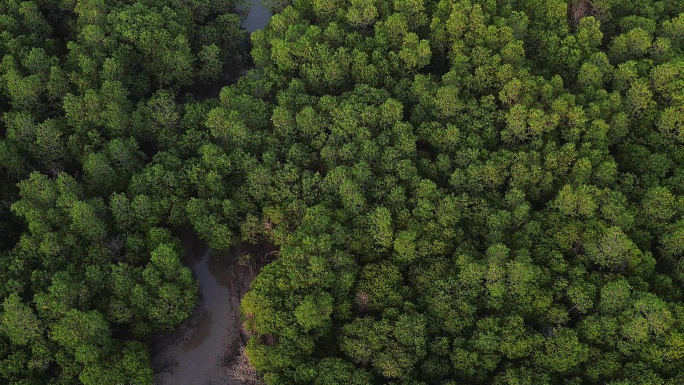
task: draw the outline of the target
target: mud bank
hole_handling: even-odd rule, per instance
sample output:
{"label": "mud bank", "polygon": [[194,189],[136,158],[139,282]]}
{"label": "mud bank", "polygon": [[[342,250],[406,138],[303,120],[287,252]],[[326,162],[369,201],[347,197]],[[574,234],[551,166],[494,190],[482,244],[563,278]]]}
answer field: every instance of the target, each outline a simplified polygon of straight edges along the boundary
{"label": "mud bank", "polygon": [[[184,385],[188,384],[207,385],[219,384],[242,385],[247,383],[234,380],[230,374],[230,365],[245,340],[241,332],[240,301],[263,264],[264,256],[275,249],[269,245],[240,245],[226,253],[216,254],[191,235],[186,234],[182,237],[187,256],[186,263],[192,270],[200,286],[200,299],[194,314],[173,332],[156,336],[152,346],[153,365],[155,369],[155,384],[164,385]],[[260,258],[262,263],[249,265],[241,262],[247,254]]]}

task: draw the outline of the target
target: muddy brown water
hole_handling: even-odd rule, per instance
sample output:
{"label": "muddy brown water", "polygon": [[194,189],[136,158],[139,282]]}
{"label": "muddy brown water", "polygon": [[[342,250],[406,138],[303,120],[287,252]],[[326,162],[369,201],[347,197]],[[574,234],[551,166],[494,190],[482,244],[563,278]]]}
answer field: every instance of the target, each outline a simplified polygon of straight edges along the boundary
{"label": "muddy brown water", "polygon": [[[239,348],[245,341],[241,332],[240,301],[265,260],[264,256],[276,249],[270,244],[252,245],[242,244],[225,253],[215,254],[205,245],[188,232],[181,236],[186,252],[186,265],[190,267],[199,284],[200,294],[199,303],[192,316],[172,332],[155,336],[152,346],[153,365],[155,369],[155,384],[164,385],[212,385],[216,384],[237,385],[243,384],[232,379],[229,373],[229,366]],[[241,258],[247,254],[261,259],[261,264],[249,264],[241,263]]]}

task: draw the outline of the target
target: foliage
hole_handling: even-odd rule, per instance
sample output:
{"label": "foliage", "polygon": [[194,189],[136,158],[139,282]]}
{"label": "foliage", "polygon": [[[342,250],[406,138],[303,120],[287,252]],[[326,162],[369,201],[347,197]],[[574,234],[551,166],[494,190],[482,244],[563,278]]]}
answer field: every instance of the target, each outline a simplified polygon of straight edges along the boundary
{"label": "foliage", "polygon": [[[385,383],[438,384],[680,383],[684,376],[677,362],[682,324],[682,169],[681,123],[683,54],[678,29],[684,10],[679,2],[549,1],[500,2],[480,0],[378,1],[296,1],[276,15],[265,29],[252,35],[255,69],[224,96],[236,93],[269,102],[271,125],[251,128],[248,152],[259,163],[247,170],[236,193],[261,208],[260,221],[276,228],[264,234],[282,246],[280,257],[265,268],[242,303],[247,327],[252,334],[246,353],[268,383]],[[225,98],[213,113],[225,110],[233,102]]]}
{"label": "foliage", "polygon": [[0,1],[0,278],[0,384],[27,384],[31,383],[92,384],[151,383],[153,375],[145,339],[153,332],[169,330],[188,316],[196,305],[197,287],[188,269],[181,264],[181,246],[169,230],[185,225],[188,186],[179,157],[189,158],[197,154],[197,137],[204,125],[191,115],[211,108],[213,102],[194,102],[189,90],[202,91],[201,85],[222,80],[223,68],[244,60],[246,43],[234,1],[22,1]]}
{"label": "foliage", "polygon": [[180,259],[180,246],[172,231],[189,226],[214,249],[227,249],[239,242],[271,241],[281,249],[274,261],[264,267],[241,304],[246,330],[251,337],[243,352],[267,384],[403,383],[408,384],[678,384],[684,382],[684,258],[684,5],[676,1],[547,0],[515,1],[466,0],[272,1],[276,13],[266,28],[251,35],[253,68],[215,99],[194,98],[190,92],[217,81],[228,64],[241,60],[245,43],[232,1],[80,1],[0,2],[0,283],[0,382],[111,383],[150,383],[149,354],[138,341],[153,332],[172,328],[192,311],[197,288]]}

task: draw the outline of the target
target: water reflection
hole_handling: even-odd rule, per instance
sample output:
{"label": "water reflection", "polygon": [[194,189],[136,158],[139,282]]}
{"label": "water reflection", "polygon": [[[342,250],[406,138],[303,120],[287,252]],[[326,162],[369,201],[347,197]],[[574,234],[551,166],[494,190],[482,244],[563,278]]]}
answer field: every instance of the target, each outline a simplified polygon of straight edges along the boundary
{"label": "water reflection", "polygon": [[269,20],[271,16],[270,12],[264,5],[263,0],[249,0],[248,3],[251,8],[247,18],[242,24],[242,26],[246,31],[250,33],[264,28]]}
{"label": "water reflection", "polygon": [[231,268],[234,263],[234,256],[226,254],[213,254],[209,257],[208,264],[208,270],[216,282],[216,284],[222,287],[228,287],[232,279],[234,279],[234,273]]}
{"label": "water reflection", "polygon": [[[201,259],[191,267],[200,285],[201,301],[199,313],[194,318],[187,333],[183,339],[182,349],[178,349],[175,358],[178,364],[174,369],[172,375],[164,379],[163,384],[204,384],[216,381],[225,381],[221,368],[224,366],[226,343],[234,338],[235,321],[232,316],[232,306],[229,300],[231,291],[226,286],[226,281],[218,282],[210,270],[209,266],[214,259],[210,250],[206,250]],[[228,271],[232,270],[225,264],[222,268]]]}
{"label": "water reflection", "polygon": [[206,309],[202,309],[197,316],[197,322],[194,328],[190,332],[187,341],[183,345],[183,352],[189,352],[201,346],[201,345],[211,334],[211,327],[213,323],[211,311]]}
{"label": "water reflection", "polygon": [[186,252],[186,264],[190,266],[200,286],[200,302],[194,316],[172,335],[160,340],[159,350],[155,356],[155,364],[158,370],[155,380],[155,384],[174,385],[196,384],[201,385],[213,384],[236,385],[242,384],[230,378],[227,371],[226,363],[237,350],[242,340],[240,332],[241,321],[239,311],[240,301],[249,288],[251,281],[258,272],[260,265],[238,263],[248,254],[262,257],[273,252],[275,248],[269,244],[251,245],[241,244],[224,253],[214,253],[194,237],[184,237],[184,244]]}

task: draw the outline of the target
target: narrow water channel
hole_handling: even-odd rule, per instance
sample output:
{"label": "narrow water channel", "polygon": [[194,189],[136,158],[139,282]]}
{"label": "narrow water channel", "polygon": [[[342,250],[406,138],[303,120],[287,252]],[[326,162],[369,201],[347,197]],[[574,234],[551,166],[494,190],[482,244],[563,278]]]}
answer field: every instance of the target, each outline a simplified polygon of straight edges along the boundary
{"label": "narrow water channel", "polygon": [[265,6],[262,0],[249,0],[246,2],[250,5],[250,10],[247,19],[242,23],[242,27],[248,32],[251,33],[257,30],[264,28],[268,22],[271,16],[270,12]]}
{"label": "narrow water channel", "polygon": [[214,263],[214,267],[219,275],[212,274],[208,264],[210,260],[215,259],[211,254],[211,250],[207,249],[201,256],[200,260],[195,262],[190,266],[200,286],[200,304],[194,316],[177,337],[175,343],[170,344],[165,354],[170,354],[169,361],[176,361],[170,364],[169,370],[160,374],[157,379],[159,384],[166,384],[171,385],[228,383],[230,379],[225,370],[226,352],[226,347],[234,343],[238,337],[235,329],[239,327],[239,321],[234,319],[233,308],[236,304],[231,303],[228,282],[217,278],[222,275],[226,276],[222,270],[228,270],[230,266]]}
{"label": "narrow water channel", "polygon": [[156,371],[155,384],[164,385],[212,385],[216,384],[229,385],[242,385],[230,376],[228,363],[233,359],[243,341],[239,308],[241,299],[247,291],[252,280],[258,272],[259,266],[240,264],[240,258],[248,254],[256,257],[272,253],[274,247],[268,244],[256,245],[239,245],[225,253],[215,254],[195,238],[186,234],[182,238],[187,255],[186,263],[192,270],[199,283],[200,297],[199,303],[193,315],[174,332],[158,336],[153,349],[153,363]]}
{"label": "narrow water channel", "polygon": [[[238,61],[225,64],[223,75],[220,80],[208,86],[200,83],[194,85],[187,90],[193,95],[196,100],[204,100],[212,98],[218,98],[223,87],[228,86],[237,82],[240,76],[244,75],[249,68],[245,68],[244,63]],[[250,35],[253,32],[264,28],[272,16],[269,10],[264,4],[262,0],[246,0],[245,8],[249,10],[246,18],[241,25]]]}
{"label": "narrow water channel", "polygon": [[[249,253],[255,256],[273,251],[273,247],[268,245],[251,246],[247,245],[239,245],[227,253],[215,254],[193,236],[187,234],[182,238],[186,252],[186,265],[191,268],[200,286],[200,300],[195,313],[174,332],[159,336],[153,344],[153,362],[155,369],[155,384],[164,385],[219,385],[243,385],[231,378],[227,365],[242,343],[240,314],[239,309],[241,299],[248,289],[251,282],[257,272],[253,267],[245,266],[238,263],[239,258]],[[267,24],[271,14],[260,0],[246,0],[251,9],[242,26],[250,33],[262,28]],[[211,92],[218,94],[218,89],[210,92],[205,92],[207,98]]]}

